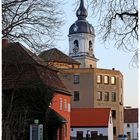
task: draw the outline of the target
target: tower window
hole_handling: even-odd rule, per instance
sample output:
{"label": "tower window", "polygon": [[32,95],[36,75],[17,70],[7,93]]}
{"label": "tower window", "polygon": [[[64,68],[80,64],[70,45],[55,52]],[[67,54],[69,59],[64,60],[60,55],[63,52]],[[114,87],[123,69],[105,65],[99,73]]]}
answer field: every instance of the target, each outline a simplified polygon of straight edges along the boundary
{"label": "tower window", "polygon": [[92,68],[92,64],[90,64],[90,68]]}
{"label": "tower window", "polygon": [[74,43],[74,47],[78,47],[78,40],[75,40]]}
{"label": "tower window", "polygon": [[90,40],[89,42],[89,51],[93,51],[92,46],[92,42]]}
{"label": "tower window", "polygon": [[75,39],[74,44],[73,52],[76,53],[78,52],[79,48],[78,40],[76,40]]}

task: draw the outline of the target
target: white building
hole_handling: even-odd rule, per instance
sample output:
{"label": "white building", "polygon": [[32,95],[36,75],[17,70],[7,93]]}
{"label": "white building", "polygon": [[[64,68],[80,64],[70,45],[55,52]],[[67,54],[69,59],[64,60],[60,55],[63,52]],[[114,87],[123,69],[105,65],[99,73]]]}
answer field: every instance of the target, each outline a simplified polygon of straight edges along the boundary
{"label": "white building", "polygon": [[71,135],[70,133],[71,138],[86,138],[87,134],[90,137],[100,137],[101,135],[105,137],[106,137],[107,140],[113,140],[113,125],[112,120],[111,109],[109,108],[73,108],[71,111]]}
{"label": "white building", "polygon": [[127,135],[129,139],[133,140],[137,140],[138,138],[138,108],[128,108],[124,109],[124,134],[126,134]]}

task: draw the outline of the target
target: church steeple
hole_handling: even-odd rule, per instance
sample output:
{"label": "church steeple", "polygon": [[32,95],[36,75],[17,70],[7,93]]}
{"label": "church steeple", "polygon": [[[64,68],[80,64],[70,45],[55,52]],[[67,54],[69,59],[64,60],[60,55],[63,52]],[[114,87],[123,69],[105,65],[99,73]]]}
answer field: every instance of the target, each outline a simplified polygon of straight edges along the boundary
{"label": "church steeple", "polygon": [[78,21],[79,20],[85,19],[88,15],[88,13],[85,7],[84,6],[84,0],[81,0],[80,3],[80,5],[76,13],[76,16],[78,17]]}
{"label": "church steeple", "polygon": [[95,69],[97,60],[95,57],[94,52],[94,44],[95,34],[93,26],[86,20],[86,18],[88,15],[88,13],[84,5],[84,0],[80,0],[80,5],[76,12],[76,15],[78,19],[73,23],[69,29],[69,55],[74,59],[80,62],[81,63],[80,67],[85,68],[94,67]]}

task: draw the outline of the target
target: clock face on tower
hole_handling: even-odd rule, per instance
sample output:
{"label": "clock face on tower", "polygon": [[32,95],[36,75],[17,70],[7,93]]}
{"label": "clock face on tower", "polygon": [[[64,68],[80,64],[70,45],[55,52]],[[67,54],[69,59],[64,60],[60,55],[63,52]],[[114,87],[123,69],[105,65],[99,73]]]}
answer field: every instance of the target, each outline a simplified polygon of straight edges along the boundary
{"label": "clock face on tower", "polygon": [[74,31],[76,32],[78,28],[79,27],[75,24],[73,28]]}

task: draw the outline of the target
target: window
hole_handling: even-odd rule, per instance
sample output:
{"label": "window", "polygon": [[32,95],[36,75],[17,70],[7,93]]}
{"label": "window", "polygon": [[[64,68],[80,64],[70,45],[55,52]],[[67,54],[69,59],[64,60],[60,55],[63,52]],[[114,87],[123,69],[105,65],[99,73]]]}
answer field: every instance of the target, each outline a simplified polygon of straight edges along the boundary
{"label": "window", "polygon": [[78,40],[75,40],[74,43],[74,47],[78,47]]}
{"label": "window", "polygon": [[74,45],[73,52],[76,53],[77,53],[79,49],[78,40],[76,40],[74,41]]}
{"label": "window", "polygon": [[79,101],[79,91],[74,91],[74,101]]}
{"label": "window", "polygon": [[130,127],[130,124],[127,124],[127,127]]}
{"label": "window", "polygon": [[106,76],[105,74],[104,79],[104,84],[109,84],[109,76]]}
{"label": "window", "polygon": [[111,76],[111,84],[114,85],[116,84],[116,77],[115,76]]}
{"label": "window", "polygon": [[70,112],[71,106],[70,108],[70,103],[68,103],[68,112]]}
{"label": "window", "polygon": [[74,75],[74,84],[79,84],[80,80],[80,75]]}
{"label": "window", "polygon": [[109,92],[104,92],[104,101],[109,101]]}
{"label": "window", "polygon": [[97,100],[100,101],[102,100],[102,92],[97,92]]}
{"label": "window", "polygon": [[60,110],[62,110],[62,98],[60,98]]}
{"label": "window", "polygon": [[116,127],[113,127],[113,134],[116,135]]}
{"label": "window", "polygon": [[90,40],[89,42],[89,51],[93,51],[92,46],[92,42]]}
{"label": "window", "polygon": [[116,100],[116,92],[112,92],[111,97],[112,101],[115,102]]}
{"label": "window", "polygon": [[67,111],[67,101],[68,100],[64,99],[64,111]]}
{"label": "window", "polygon": [[78,140],[83,139],[83,131],[77,131],[77,138]]}
{"label": "window", "polygon": [[97,83],[102,83],[102,75],[97,75]]}
{"label": "window", "polygon": [[112,110],[112,118],[115,119],[116,117],[116,110]]}

